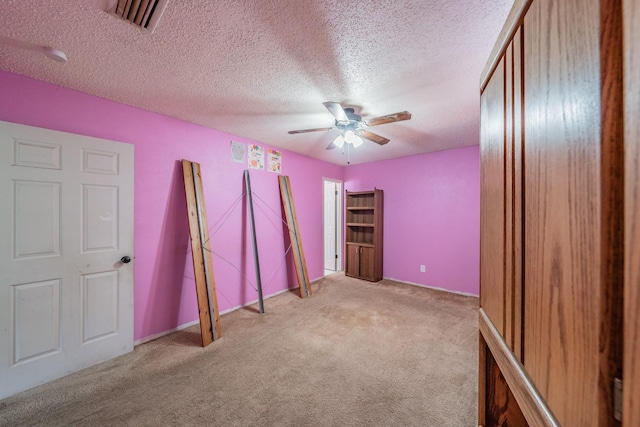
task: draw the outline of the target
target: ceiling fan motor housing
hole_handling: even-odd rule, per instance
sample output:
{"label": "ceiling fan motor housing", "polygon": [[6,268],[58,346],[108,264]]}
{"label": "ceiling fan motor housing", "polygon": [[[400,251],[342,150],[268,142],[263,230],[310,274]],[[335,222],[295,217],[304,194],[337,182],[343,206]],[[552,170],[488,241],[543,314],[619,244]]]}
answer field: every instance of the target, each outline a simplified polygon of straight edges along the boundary
{"label": "ceiling fan motor housing", "polygon": [[356,131],[363,128],[367,126],[365,122],[362,119],[360,115],[356,114],[354,108],[344,108],[344,111],[349,120],[347,121],[341,121],[336,119],[335,126],[340,129]]}

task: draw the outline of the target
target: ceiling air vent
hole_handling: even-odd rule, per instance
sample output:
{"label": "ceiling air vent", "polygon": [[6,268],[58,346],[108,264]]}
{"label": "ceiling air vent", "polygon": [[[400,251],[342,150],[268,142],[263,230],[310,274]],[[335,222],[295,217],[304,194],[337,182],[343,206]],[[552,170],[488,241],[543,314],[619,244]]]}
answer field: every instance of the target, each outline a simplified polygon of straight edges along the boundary
{"label": "ceiling air vent", "polygon": [[117,16],[140,28],[153,32],[157,25],[166,7],[168,0],[116,0],[111,3],[111,6],[106,11]]}

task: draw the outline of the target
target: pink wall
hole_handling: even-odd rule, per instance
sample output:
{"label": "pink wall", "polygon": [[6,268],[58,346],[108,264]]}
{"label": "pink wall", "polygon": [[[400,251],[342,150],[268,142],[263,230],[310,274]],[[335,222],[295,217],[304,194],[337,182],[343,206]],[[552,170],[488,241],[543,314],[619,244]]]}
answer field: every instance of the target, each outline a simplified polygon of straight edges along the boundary
{"label": "pink wall", "polygon": [[[246,143],[253,142],[235,136],[21,76],[0,71],[0,120],[130,143],[135,145],[135,259],[134,263],[135,339],[139,340],[197,319],[197,314],[181,166],[178,161],[184,158],[201,163],[209,229],[215,229],[218,222],[243,192],[243,171],[247,165],[231,162],[229,145],[231,140]],[[290,176],[310,279],[319,278],[323,272],[322,211],[322,176],[341,179],[344,168],[290,152],[283,152],[283,173]],[[219,305],[221,312],[257,299],[257,294],[243,277],[255,282],[250,231],[247,225],[246,207],[240,202],[226,222],[212,238],[212,250],[236,266],[238,271],[217,255],[213,258]],[[263,285],[265,296],[298,285],[284,261],[284,248],[277,174],[264,171],[251,170],[252,189],[262,200],[254,199]]]}
{"label": "pink wall", "polygon": [[[376,187],[384,190],[384,277],[476,295],[479,293],[479,151],[478,146],[469,147],[346,167],[344,173],[345,189],[350,191],[367,190]],[[426,268],[426,273],[421,273],[419,267],[422,263]]]}
{"label": "pink wall", "polygon": [[[231,140],[247,144],[253,141],[10,73],[0,71],[0,120],[130,143],[135,145],[135,279],[135,339],[139,340],[197,319],[197,314],[180,158],[201,163],[210,230],[215,230],[227,211],[242,194],[244,186],[242,175],[246,165],[230,161],[229,145]],[[476,146],[360,165],[342,167],[289,152],[283,154],[283,173],[290,176],[310,278],[319,278],[323,272],[322,211],[322,177],[345,179],[345,189],[353,191],[378,187],[385,191],[385,242],[384,277],[478,295],[479,259],[479,152]],[[250,232],[245,205],[239,203],[212,239],[216,283],[220,310],[227,310],[257,299],[256,292],[245,278],[255,283]],[[254,199],[264,294],[268,295],[298,286],[289,261],[285,261],[277,175],[270,172],[251,170]],[[419,273],[419,264],[426,264],[426,273]]]}

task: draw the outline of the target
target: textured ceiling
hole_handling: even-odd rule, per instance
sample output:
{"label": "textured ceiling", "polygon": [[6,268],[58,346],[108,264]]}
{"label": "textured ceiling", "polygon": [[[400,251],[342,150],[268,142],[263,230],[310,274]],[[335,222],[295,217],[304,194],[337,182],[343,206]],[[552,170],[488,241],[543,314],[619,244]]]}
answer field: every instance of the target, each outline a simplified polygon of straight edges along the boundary
{"label": "textured ceiling", "polygon": [[[479,131],[479,76],[511,6],[513,0],[356,0],[349,2],[334,0],[171,0],[153,35],[105,12],[112,0],[0,0],[0,69],[27,76],[166,115],[339,164],[347,163],[340,149],[325,150],[337,131],[288,135],[289,130],[333,126],[333,118],[321,102],[334,101],[353,107],[366,119],[405,110],[412,112],[412,120],[378,126],[370,129],[392,141],[383,147],[368,141],[350,152],[351,163],[360,163],[477,144]],[[50,46],[65,52],[69,60],[65,65],[52,61],[37,52],[19,48],[7,40]]]}

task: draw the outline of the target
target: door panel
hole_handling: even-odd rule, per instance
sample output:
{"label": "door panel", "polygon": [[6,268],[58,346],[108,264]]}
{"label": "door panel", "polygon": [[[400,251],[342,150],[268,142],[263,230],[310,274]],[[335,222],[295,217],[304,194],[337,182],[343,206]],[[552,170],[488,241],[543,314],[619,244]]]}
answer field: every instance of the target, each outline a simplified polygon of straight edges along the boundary
{"label": "door panel", "polygon": [[11,311],[14,315],[14,339],[13,343],[14,351],[13,364],[23,363],[33,358],[46,355],[59,350],[60,304],[60,279],[17,285],[11,287],[12,301]]}
{"label": "door panel", "polygon": [[83,157],[83,171],[89,173],[93,173],[117,175],[118,171],[119,157],[118,153],[96,151],[94,150],[82,149]]}
{"label": "door panel", "polygon": [[623,377],[623,427],[640,426],[640,120],[640,73],[640,45],[637,41],[640,37],[640,4],[634,0],[624,0],[624,40],[626,48],[624,61],[625,123],[625,237],[625,248],[624,267],[625,271],[624,308],[624,356]]}
{"label": "door panel", "polygon": [[19,138],[14,138],[13,143],[15,149],[14,165],[35,168],[54,169],[61,170],[61,145],[42,142],[22,140]]}
{"label": "door panel", "polygon": [[83,343],[111,334],[117,333],[118,323],[118,281],[117,272],[111,271],[84,275],[82,277],[82,285]]}
{"label": "door panel", "polygon": [[513,345],[512,349],[518,359],[522,362],[522,341],[523,314],[522,299],[524,286],[523,277],[523,268],[524,262],[523,255],[524,233],[523,217],[524,209],[524,198],[523,175],[524,165],[523,156],[524,144],[522,107],[523,103],[523,84],[522,73],[523,69],[522,28],[519,28],[514,36],[513,43],[513,158],[513,168],[512,172],[513,188],[512,210],[513,220],[513,259],[512,310],[510,314],[513,324]]}
{"label": "door panel", "polygon": [[116,250],[118,245],[117,243],[118,235],[118,217],[112,213],[118,212],[118,186],[111,186],[83,185],[83,197],[82,201],[83,213],[82,221],[83,227],[83,252],[103,251]]}
{"label": "door panel", "polygon": [[360,263],[360,276],[367,279],[373,280],[375,276],[374,271],[374,248],[368,247],[361,247],[360,254],[359,265]]}
{"label": "door panel", "polygon": [[345,272],[347,275],[358,276],[360,272],[360,268],[359,264],[360,258],[359,251],[360,247],[356,245],[347,245],[347,257],[346,270]]}
{"label": "door panel", "polygon": [[133,264],[122,264],[119,260],[124,254],[133,257],[133,149],[131,145],[4,122],[0,122],[0,200],[8,201],[0,205],[0,324],[0,398],[4,397],[130,351],[133,347]]}
{"label": "door panel", "polygon": [[505,295],[505,263],[505,136],[505,61],[503,57],[481,96],[481,189],[482,193],[481,204],[481,245],[480,260],[481,266],[480,291],[480,305],[503,336],[505,332],[505,309],[504,305]]}
{"label": "door panel", "polygon": [[599,1],[571,0],[562,1],[536,0],[530,7],[524,21],[525,150],[525,261],[524,270],[526,290],[524,294],[524,364],[534,384],[561,425],[580,426],[595,425],[599,417],[599,393],[598,387],[599,365],[599,296],[603,281],[603,258],[600,243],[603,220],[600,207],[602,184],[600,125],[600,66],[597,54],[588,55],[584,52],[598,52],[599,38]]}
{"label": "door panel", "polygon": [[[14,240],[15,244],[14,257],[19,258],[54,256],[60,256],[60,183],[54,182],[41,182],[13,180],[14,207],[13,220]],[[30,215],[22,215],[21,212],[30,212]]]}
{"label": "door panel", "polygon": [[504,207],[505,211],[504,218],[504,251],[505,255],[504,262],[504,329],[503,334],[509,348],[513,350],[514,331],[513,324],[513,282],[514,278],[513,215],[513,170],[514,166],[513,157],[513,60],[513,40],[507,47],[504,54],[505,68],[505,113],[504,176]]}

